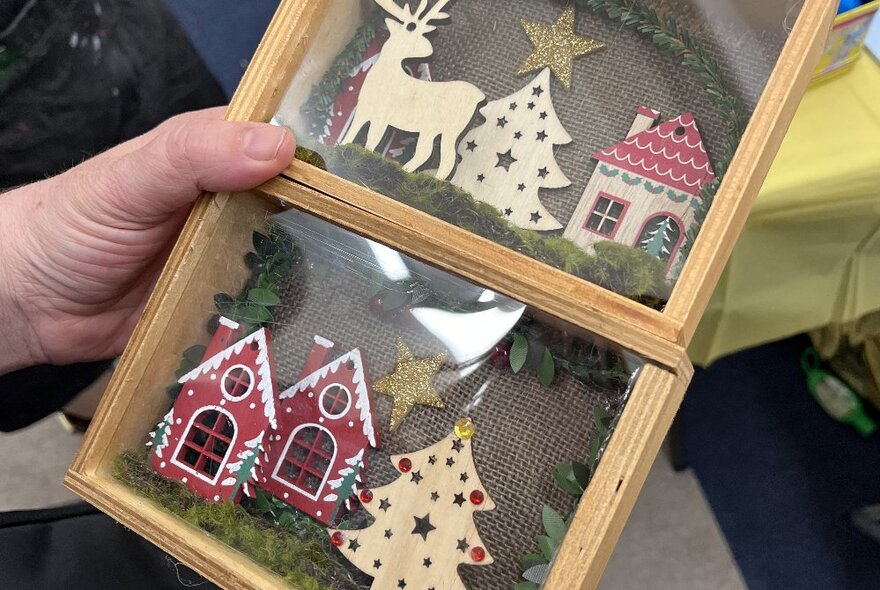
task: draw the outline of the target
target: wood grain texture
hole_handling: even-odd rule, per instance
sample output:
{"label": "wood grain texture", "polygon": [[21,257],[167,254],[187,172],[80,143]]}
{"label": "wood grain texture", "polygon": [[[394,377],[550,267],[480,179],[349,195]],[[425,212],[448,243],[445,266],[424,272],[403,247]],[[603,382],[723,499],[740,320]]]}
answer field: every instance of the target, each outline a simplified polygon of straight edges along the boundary
{"label": "wood grain texture", "polygon": [[712,207],[695,242],[665,310],[665,315],[681,326],[679,342],[687,347],[693,335],[748,216],[749,211],[759,192],[823,51],[826,38],[836,13],[837,2],[830,0],[807,0],[804,5],[751,118]]}
{"label": "wood grain texture", "polygon": [[682,399],[693,370],[689,362],[684,360],[679,368],[677,376],[650,365],[644,367],[599,464],[598,468],[583,497],[563,543],[555,558],[544,590],[570,590],[574,588],[593,589],[597,585]]}
{"label": "wood grain texture", "polygon": [[[629,302],[624,298],[536,261],[450,224],[445,234],[437,235],[433,230],[439,222],[429,215],[394,202],[368,203],[372,199],[370,191],[349,191],[346,195],[358,192],[358,199],[367,199],[354,207],[328,195],[285,179],[276,178],[261,186],[260,190],[322,218],[464,277],[476,283],[504,294],[610,340],[664,367],[675,368],[684,354],[683,348],[635,321],[627,322],[627,308],[609,304],[597,305],[596,299],[604,297]],[[665,321],[660,313],[652,312],[662,325]],[[642,306],[633,306],[639,312],[652,311]],[[534,265],[539,265],[544,272],[535,273]],[[480,257],[472,256],[471,252],[480,252]],[[354,186],[346,181],[336,179],[341,183]],[[401,219],[402,211],[408,214]]]}

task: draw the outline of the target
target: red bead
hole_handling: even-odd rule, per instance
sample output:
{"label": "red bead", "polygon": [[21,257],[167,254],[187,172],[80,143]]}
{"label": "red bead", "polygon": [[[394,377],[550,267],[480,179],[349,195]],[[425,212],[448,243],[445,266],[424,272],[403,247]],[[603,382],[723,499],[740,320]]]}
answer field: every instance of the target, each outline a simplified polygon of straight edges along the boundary
{"label": "red bead", "polygon": [[409,472],[412,468],[412,463],[409,458],[403,457],[399,462],[398,466],[400,471],[404,473]]}
{"label": "red bead", "polygon": [[481,546],[476,546],[471,549],[471,558],[476,562],[482,562],[486,556],[485,551]]}
{"label": "red bead", "polygon": [[470,494],[470,501],[475,505],[481,505],[484,501],[485,498],[483,493],[479,490],[473,490]]}
{"label": "red bead", "polygon": [[359,494],[360,501],[365,504],[371,502],[373,498],[373,492],[368,489],[362,489]]}
{"label": "red bead", "polygon": [[511,347],[511,342],[503,341],[497,344],[496,344],[489,356],[489,362],[495,366],[501,368],[509,366],[509,355]]}
{"label": "red bead", "polygon": [[345,539],[344,534],[339,531],[335,531],[331,536],[331,543],[335,546],[340,546],[344,543]]}

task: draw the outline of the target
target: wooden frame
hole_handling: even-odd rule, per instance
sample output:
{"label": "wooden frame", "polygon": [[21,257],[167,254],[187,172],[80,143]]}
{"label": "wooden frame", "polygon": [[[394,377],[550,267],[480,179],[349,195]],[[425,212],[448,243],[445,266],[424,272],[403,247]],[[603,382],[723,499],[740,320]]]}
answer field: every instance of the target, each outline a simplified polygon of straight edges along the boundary
{"label": "wooden frame", "polygon": [[[595,588],[693,373],[685,350],[788,125],[821,51],[836,5],[830,0],[806,0],[728,171],[724,182],[664,312],[658,312],[297,160],[283,175],[260,188],[282,206],[292,205],[498,291],[605,338],[647,359],[554,563],[545,589]],[[112,477],[113,460],[122,450],[137,447],[162,411],[162,397],[143,394],[161,387],[157,380],[175,370],[163,342],[198,342],[202,327],[178,320],[189,310],[210,300],[215,290],[209,279],[222,269],[228,278],[225,252],[247,249],[240,230],[237,240],[226,240],[231,224],[250,229],[260,223],[254,198],[265,211],[266,199],[249,194],[205,196],[195,206],[129,344],[65,482],[75,492],[211,580],[228,588],[287,588],[287,583],[240,553],[144,499]],[[269,120],[310,44],[318,40],[330,0],[286,0],[281,5],[226,114],[229,120]]]}

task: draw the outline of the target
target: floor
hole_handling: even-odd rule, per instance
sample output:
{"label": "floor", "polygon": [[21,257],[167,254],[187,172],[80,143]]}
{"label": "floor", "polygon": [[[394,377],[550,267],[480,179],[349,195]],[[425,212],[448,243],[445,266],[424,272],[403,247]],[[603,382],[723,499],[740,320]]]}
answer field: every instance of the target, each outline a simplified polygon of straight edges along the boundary
{"label": "floor", "polygon": [[[599,587],[603,590],[630,590],[650,588],[684,590],[743,590],[745,586],[696,479],[690,472],[675,473],[662,453],[654,466]],[[26,429],[13,434],[0,434],[0,472],[17,476],[0,478],[0,511],[46,507],[74,501],[76,497],[60,484],[67,466],[75,452],[81,437],[66,432],[56,416],[52,416]]]}

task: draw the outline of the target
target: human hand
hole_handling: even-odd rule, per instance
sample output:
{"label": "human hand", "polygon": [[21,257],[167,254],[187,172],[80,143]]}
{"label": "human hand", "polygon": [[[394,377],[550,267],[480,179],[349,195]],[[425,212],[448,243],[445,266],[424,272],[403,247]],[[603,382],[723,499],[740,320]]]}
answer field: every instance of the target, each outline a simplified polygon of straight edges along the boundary
{"label": "human hand", "polygon": [[91,159],[57,176],[0,194],[0,374],[29,365],[45,363],[60,364],[109,358],[119,354],[128,340],[193,201],[202,191],[217,192],[249,189],[277,175],[292,160],[296,141],[288,130],[259,123],[233,123],[222,121],[222,108],[191,113],[170,119],[154,130]]}

